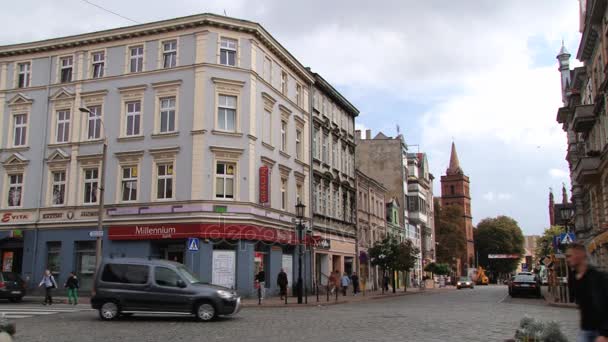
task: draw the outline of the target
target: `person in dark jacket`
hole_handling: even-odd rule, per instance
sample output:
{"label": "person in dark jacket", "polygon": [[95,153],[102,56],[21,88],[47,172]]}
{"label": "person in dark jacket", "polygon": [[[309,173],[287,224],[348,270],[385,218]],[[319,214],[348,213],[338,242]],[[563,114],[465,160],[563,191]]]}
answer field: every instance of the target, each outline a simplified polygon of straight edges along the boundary
{"label": "person in dark jacket", "polygon": [[277,285],[279,286],[280,290],[280,297],[282,301],[287,295],[287,291],[288,281],[287,275],[284,271],[284,269],[281,269],[278,275],[277,280]]}
{"label": "person in dark jacket", "polygon": [[71,305],[77,305],[78,301],[78,294],[79,282],[74,272],[70,272],[69,276],[66,281],[64,287],[67,288],[68,299],[68,303]]}
{"label": "person in dark jacket", "polygon": [[263,269],[259,271],[255,278],[258,282],[260,291],[260,295],[261,299],[264,299],[265,295],[265,272]]}
{"label": "person in dark jacket", "polygon": [[359,291],[359,278],[356,273],[357,272],[353,272],[353,273],[351,276],[351,280],[353,287],[353,295],[356,297]]}
{"label": "person in dark jacket", "polygon": [[608,275],[600,271],[589,265],[586,248],[582,244],[575,243],[568,246],[566,254],[567,261],[569,265],[575,272],[574,288],[576,301],[580,310],[581,318],[581,328],[578,341],[585,342],[608,342]]}

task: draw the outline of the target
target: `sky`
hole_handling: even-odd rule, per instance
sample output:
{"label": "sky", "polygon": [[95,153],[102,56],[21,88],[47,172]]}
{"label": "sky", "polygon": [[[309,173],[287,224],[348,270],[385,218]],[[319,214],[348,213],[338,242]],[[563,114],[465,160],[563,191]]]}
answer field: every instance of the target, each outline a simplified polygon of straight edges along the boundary
{"label": "sky", "polygon": [[[458,0],[393,0],[389,1],[343,0],[328,1],[242,0],[181,0],[170,3],[150,0],[22,0],[12,2],[0,12],[0,45],[10,44],[106,29],[206,12],[227,15],[260,23],[305,66],[309,66],[340,90],[361,112],[355,123],[358,129],[372,129],[372,136],[381,131],[388,135],[396,135],[397,124],[413,152],[427,152],[432,174],[436,177],[435,194],[439,194],[439,179],[447,167],[451,143],[455,141],[463,170],[471,179],[472,210],[475,224],[484,218],[507,214],[517,220],[525,234],[540,234],[548,225],[548,191],[551,186],[560,200],[562,182],[569,188],[568,166],[565,160],[566,136],[554,119],[561,104],[560,78],[555,57],[562,41],[575,59],[580,37],[578,30],[578,0]],[[93,5],[98,5],[121,15],[109,13]]]}

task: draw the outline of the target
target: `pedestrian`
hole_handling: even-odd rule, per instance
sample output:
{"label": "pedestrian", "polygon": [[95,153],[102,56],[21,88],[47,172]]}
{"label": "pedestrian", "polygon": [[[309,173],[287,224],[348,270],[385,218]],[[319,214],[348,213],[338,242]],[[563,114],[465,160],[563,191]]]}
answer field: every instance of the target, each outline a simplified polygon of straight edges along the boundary
{"label": "pedestrian", "polygon": [[50,271],[51,270],[46,269],[44,273],[43,277],[40,283],[39,282],[39,287],[42,287],[44,284],[45,290],[45,301],[43,305],[52,305],[52,289],[56,288],[57,287],[56,282],[53,276]]}
{"label": "pedestrian", "polygon": [[287,295],[287,291],[288,281],[287,275],[284,271],[284,269],[281,269],[278,275],[277,280],[277,285],[279,286],[280,290],[280,297],[282,301]]}
{"label": "pedestrian", "polygon": [[258,281],[260,289],[261,297],[261,299],[264,299],[265,295],[265,273],[263,269],[261,269],[256,276],[256,280]]}
{"label": "pedestrian", "polygon": [[383,279],[383,286],[385,291],[388,291],[389,289],[389,278],[387,274],[384,274]]}
{"label": "pedestrian", "polygon": [[350,284],[350,279],[346,272],[344,272],[342,277],[341,280],[341,284],[343,296],[346,296],[348,287]]}
{"label": "pedestrian", "polygon": [[357,272],[353,272],[352,276],[351,274],[351,279],[353,287],[353,295],[356,297],[359,291],[359,278],[356,273]]}
{"label": "pedestrian", "polygon": [[70,272],[69,276],[65,283],[64,287],[67,288],[68,299],[68,303],[71,305],[77,305],[78,301],[78,295],[79,281],[77,277],[74,272]]}
{"label": "pedestrian", "polygon": [[327,283],[328,290],[332,296],[335,290],[336,278],[335,272],[331,272],[329,277],[328,278],[328,285]]}
{"label": "pedestrian", "polygon": [[589,264],[586,249],[582,244],[575,243],[569,245],[566,252],[567,261],[570,267],[575,271],[574,290],[576,302],[580,310],[581,318],[580,323],[579,342],[608,342],[608,296],[607,292],[608,286],[608,275],[596,269]]}

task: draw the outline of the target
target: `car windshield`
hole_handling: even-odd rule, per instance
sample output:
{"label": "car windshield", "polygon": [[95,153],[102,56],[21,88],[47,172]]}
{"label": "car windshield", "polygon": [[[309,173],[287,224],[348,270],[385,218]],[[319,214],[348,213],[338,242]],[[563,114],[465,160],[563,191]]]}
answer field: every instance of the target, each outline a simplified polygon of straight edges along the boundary
{"label": "car windshield", "polygon": [[470,281],[468,277],[460,277],[459,281],[464,282],[466,282]]}
{"label": "car windshield", "polygon": [[181,266],[177,268],[179,274],[190,283],[192,284],[197,283],[201,283],[201,282],[197,277],[197,276],[190,272],[186,267],[182,266]]}
{"label": "car windshield", "polygon": [[535,277],[531,275],[519,275],[517,276],[516,276],[514,281],[517,282],[535,282]]}

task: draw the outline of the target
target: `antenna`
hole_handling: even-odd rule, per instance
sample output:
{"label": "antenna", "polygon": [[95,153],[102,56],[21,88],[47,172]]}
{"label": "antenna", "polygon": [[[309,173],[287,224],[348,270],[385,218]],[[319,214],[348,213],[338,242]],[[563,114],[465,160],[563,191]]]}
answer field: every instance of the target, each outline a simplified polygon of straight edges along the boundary
{"label": "antenna", "polygon": [[396,129],[398,136],[400,133],[400,127],[397,123],[396,125]]}
{"label": "antenna", "polygon": [[226,10],[224,8],[224,15],[227,16]]}

